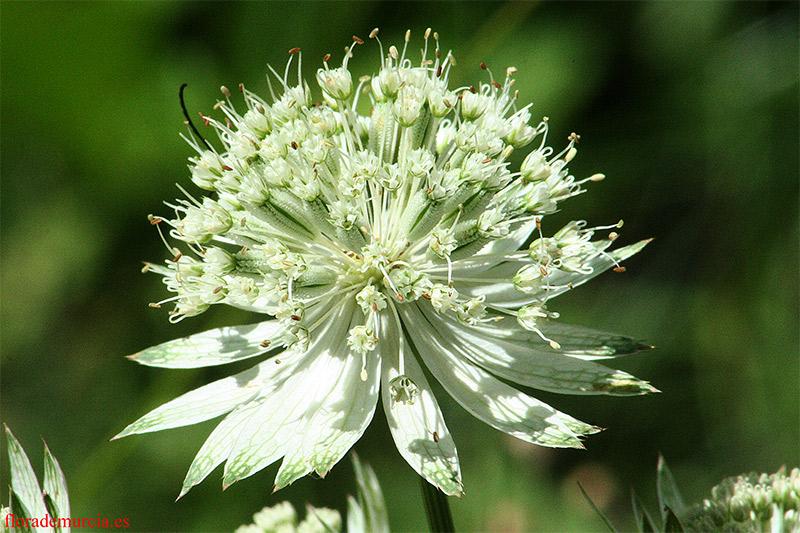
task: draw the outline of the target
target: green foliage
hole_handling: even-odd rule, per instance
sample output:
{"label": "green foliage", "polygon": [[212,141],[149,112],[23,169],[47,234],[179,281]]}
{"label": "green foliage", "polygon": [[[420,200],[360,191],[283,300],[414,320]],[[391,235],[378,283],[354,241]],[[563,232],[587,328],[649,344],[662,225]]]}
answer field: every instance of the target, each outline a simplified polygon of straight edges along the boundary
{"label": "green foliage", "polygon": [[0,530],[12,533],[33,531],[49,533],[69,533],[71,522],[69,499],[65,478],[58,462],[45,443],[44,466],[44,482],[42,487],[24,450],[7,426],[5,426],[6,439],[10,466],[11,479],[9,508],[3,508]]}
{"label": "green foliage", "polygon": [[[784,467],[772,475],[754,473],[727,478],[711,490],[711,497],[689,506],[685,504],[664,458],[660,456],[657,469],[657,493],[662,516],[661,525],[656,525],[634,491],[632,495],[632,505],[637,531],[673,533],[696,532],[709,533],[717,531],[739,532],[750,531],[761,531],[800,532],[800,468],[794,468],[788,475]],[[592,508],[611,531],[617,531],[611,522],[594,503],[581,486],[582,492]]]}

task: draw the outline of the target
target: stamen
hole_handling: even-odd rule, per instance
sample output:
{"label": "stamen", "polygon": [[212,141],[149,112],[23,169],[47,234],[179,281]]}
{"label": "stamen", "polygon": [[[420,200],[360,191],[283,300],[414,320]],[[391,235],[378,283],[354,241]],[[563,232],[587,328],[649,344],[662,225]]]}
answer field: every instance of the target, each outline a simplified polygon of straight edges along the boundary
{"label": "stamen", "polygon": [[368,374],[366,368],[366,353],[362,353],[362,366],[360,374],[360,378],[363,382],[367,381],[368,378]]}
{"label": "stamen", "polygon": [[447,275],[448,286],[452,288],[453,284],[452,283],[452,262],[449,256],[450,255],[445,255],[445,258],[447,262],[448,266],[448,277]]}
{"label": "stamen", "polygon": [[402,302],[404,299],[395,286],[390,278],[383,265],[379,263],[378,267],[381,272],[384,276],[385,279],[394,292],[397,299]]}

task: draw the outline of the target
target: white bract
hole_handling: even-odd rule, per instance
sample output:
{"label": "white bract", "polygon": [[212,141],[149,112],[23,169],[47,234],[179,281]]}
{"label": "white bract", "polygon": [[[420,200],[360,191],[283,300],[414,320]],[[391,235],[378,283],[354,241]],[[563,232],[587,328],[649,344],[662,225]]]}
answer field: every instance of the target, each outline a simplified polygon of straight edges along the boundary
{"label": "white bract", "polygon": [[[574,221],[550,237],[543,236],[543,218],[602,174],[578,181],[565,167],[575,154],[576,134],[559,153],[546,146],[547,119],[529,126],[530,106],[518,107],[511,67],[503,79],[455,89],[447,85],[454,56],[440,52],[438,36],[427,30],[419,63],[407,58],[408,34],[402,52],[391,46],[374,75],[354,82],[347,65],[358,38],[340,68],[321,67],[315,75],[324,99],[318,104],[298,72],[297,85],[289,81],[290,59],[271,104],[241,87],[246,111],[237,110],[223,87],[222,119],[203,118],[219,134],[222,150],[194,137],[189,142],[199,152],[190,165],[193,182],[210,196],[176,201],[174,219],[151,217],[151,222],[185,245],[163,265],[148,265],[175,295],[152,306],[174,303],[171,321],[197,315],[215,304],[227,304],[269,316],[259,324],[218,329],[159,345],[131,357],[142,364],[172,368],[217,365],[266,354],[268,358],[247,371],[194,390],[156,409],[125,429],[120,436],[182,426],[224,415],[192,463],[182,495],[224,461],[225,487],[283,458],[275,484],[280,489],[312,471],[324,476],[360,437],[372,418],[379,395],[398,450],[418,473],[449,495],[461,494],[462,484],[456,446],[422,369],[424,365],[458,403],[487,424],[526,441],[547,446],[580,448],[582,436],[599,431],[506,384],[500,378],[526,386],[562,393],[632,395],[656,391],[650,385],[623,372],[599,365],[595,360],[633,353],[648,347],[629,338],[554,322],[556,314],[546,309],[550,299],[615,266],[644,247],[647,241],[610,251],[615,234],[592,241],[596,229]],[[510,166],[508,156],[534,143],[519,171]]]}

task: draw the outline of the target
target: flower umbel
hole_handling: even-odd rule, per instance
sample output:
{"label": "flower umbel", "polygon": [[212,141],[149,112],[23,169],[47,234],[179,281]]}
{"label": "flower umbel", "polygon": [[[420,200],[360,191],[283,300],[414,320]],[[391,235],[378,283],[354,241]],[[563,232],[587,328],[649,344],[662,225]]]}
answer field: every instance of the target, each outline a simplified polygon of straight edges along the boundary
{"label": "flower umbel", "polygon": [[[617,233],[593,240],[595,233],[620,227],[590,228],[582,221],[572,222],[549,238],[543,235],[543,218],[602,174],[578,181],[565,167],[576,154],[576,134],[559,153],[546,146],[548,119],[530,126],[530,106],[518,107],[511,67],[499,82],[487,71],[488,82],[472,87],[449,88],[448,75],[455,62],[451,53],[441,53],[437,34],[427,29],[420,62],[409,60],[407,33],[402,51],[390,46],[374,76],[354,80],[347,66],[360,39],[354,38],[341,67],[330,67],[327,55],[316,76],[324,101],[316,104],[300,73],[298,50],[294,48],[271,104],[240,86],[246,110],[236,110],[226,88],[217,107],[224,119],[202,118],[217,133],[224,148],[218,151],[202,139],[188,139],[199,154],[191,160],[192,181],[210,196],[175,201],[173,218],[152,216],[150,221],[185,246],[163,265],[146,265],[161,276],[173,296],[152,306],[174,302],[173,322],[201,313],[214,304],[227,304],[270,316],[265,322],[209,331],[153,347],[130,357],[145,365],[180,369],[217,365],[266,354],[270,357],[248,370],[194,390],[158,408],[125,429],[120,436],[182,426],[225,415],[196,456],[183,485],[182,495],[225,461],[223,483],[225,487],[283,458],[275,483],[278,489],[313,471],[324,476],[360,437],[372,418],[379,394],[398,450],[420,475],[449,495],[462,493],[461,476],[455,444],[422,369],[423,365],[464,408],[489,425],[528,442],[557,447],[582,447],[580,438],[599,431],[498,380],[560,393],[630,395],[656,392],[648,383],[594,362],[648,348],[634,339],[554,322],[549,300],[618,264],[643,248],[648,241],[610,250]],[[508,164],[510,153],[535,143],[517,171]],[[288,78],[294,56],[298,56],[298,83]]]}

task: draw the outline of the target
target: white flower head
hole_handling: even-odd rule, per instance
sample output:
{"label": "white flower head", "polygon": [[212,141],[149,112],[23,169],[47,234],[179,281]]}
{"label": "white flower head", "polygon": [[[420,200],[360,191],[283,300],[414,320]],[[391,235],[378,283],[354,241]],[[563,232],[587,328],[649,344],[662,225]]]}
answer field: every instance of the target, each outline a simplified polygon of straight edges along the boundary
{"label": "white flower head", "polygon": [[[194,390],[156,409],[125,429],[120,436],[159,430],[224,417],[198,453],[184,482],[182,495],[223,462],[225,487],[282,459],[275,483],[278,489],[313,471],[324,476],[362,436],[380,398],[398,451],[420,475],[449,495],[461,494],[462,482],[456,446],[425,375],[423,365],[458,403],[487,424],[523,440],[546,446],[582,448],[581,438],[600,429],[577,420],[506,383],[570,394],[636,395],[656,391],[647,383],[594,361],[644,350],[647,346],[630,338],[560,323],[547,307],[554,297],[581,284],[641,250],[647,241],[609,251],[616,234],[594,242],[593,233],[610,228],[585,229],[583,222],[572,223],[551,237],[544,236],[545,218],[599,175],[577,181],[565,167],[575,154],[576,134],[558,154],[546,145],[547,119],[532,127],[530,106],[518,107],[510,68],[501,84],[490,76],[474,87],[451,88],[447,83],[454,56],[440,51],[438,34],[426,30],[421,61],[415,64],[403,48],[390,47],[374,73],[355,82],[348,65],[360,38],[348,49],[340,68],[325,64],[316,74],[317,94],[302,81],[290,82],[291,58],[271,104],[241,87],[245,109],[237,110],[229,96],[217,105],[223,116],[203,120],[219,137],[218,149],[196,135],[189,141],[199,154],[190,160],[192,179],[209,196],[177,201],[175,219],[151,217],[151,222],[184,244],[182,250],[169,246],[169,261],[146,268],[162,276],[172,296],[152,306],[174,303],[171,321],[197,315],[213,305],[225,304],[268,316],[261,323],[213,330],[150,348],[131,357],[142,364],[172,368],[204,367],[265,355],[253,368]],[[537,144],[516,170],[507,158],[530,143]]]}

